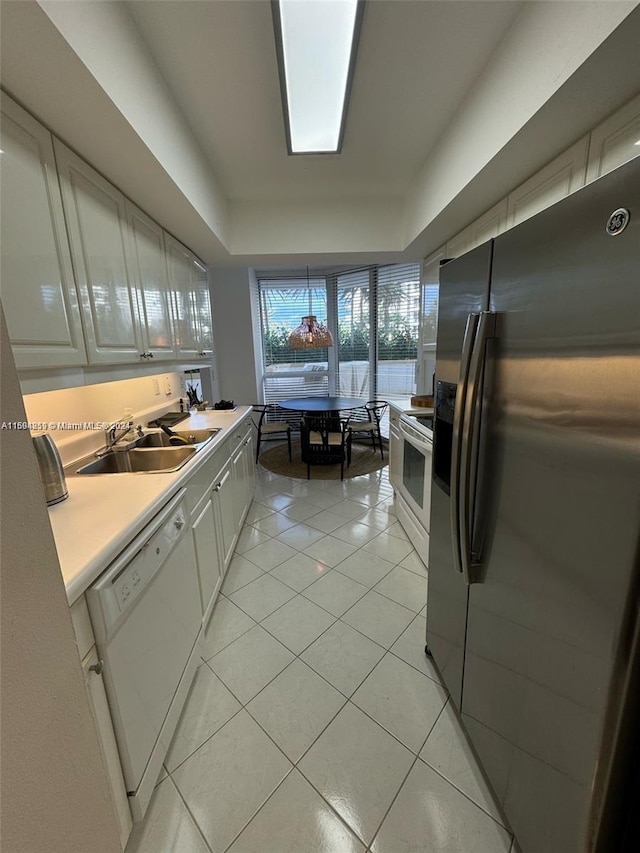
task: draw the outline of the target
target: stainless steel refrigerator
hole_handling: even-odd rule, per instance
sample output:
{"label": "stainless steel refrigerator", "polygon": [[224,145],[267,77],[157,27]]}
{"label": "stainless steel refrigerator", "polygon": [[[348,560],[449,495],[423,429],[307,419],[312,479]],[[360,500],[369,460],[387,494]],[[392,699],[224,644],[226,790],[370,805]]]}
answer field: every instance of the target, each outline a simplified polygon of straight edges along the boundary
{"label": "stainless steel refrigerator", "polygon": [[619,830],[632,738],[640,726],[640,706],[636,706],[639,654],[640,560],[640,157],[506,233],[442,267],[438,324],[427,643],[523,853],[614,853],[622,848],[616,834]]}

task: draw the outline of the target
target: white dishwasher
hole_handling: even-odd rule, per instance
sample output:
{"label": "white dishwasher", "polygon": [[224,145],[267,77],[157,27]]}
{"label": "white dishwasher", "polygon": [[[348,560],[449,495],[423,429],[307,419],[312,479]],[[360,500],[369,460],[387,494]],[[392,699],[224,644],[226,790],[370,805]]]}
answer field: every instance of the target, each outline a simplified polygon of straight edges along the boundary
{"label": "white dishwasher", "polygon": [[87,601],[96,639],[99,658],[103,661],[105,685],[134,821],[141,820],[147,807],[189,689],[198,662],[197,643],[202,617],[195,553],[182,489],[132,542],[87,592]]}

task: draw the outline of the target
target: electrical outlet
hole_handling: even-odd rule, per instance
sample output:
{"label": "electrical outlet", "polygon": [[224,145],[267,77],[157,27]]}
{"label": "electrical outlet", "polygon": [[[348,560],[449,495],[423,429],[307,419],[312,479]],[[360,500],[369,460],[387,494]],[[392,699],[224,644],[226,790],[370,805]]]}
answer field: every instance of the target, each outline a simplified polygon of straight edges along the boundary
{"label": "electrical outlet", "polygon": [[154,376],[153,378],[152,376],[152,383],[153,393],[156,397],[160,395],[160,386],[158,378]]}
{"label": "electrical outlet", "polygon": [[172,389],[171,384],[169,377],[165,377],[165,394],[169,397],[172,393]]}

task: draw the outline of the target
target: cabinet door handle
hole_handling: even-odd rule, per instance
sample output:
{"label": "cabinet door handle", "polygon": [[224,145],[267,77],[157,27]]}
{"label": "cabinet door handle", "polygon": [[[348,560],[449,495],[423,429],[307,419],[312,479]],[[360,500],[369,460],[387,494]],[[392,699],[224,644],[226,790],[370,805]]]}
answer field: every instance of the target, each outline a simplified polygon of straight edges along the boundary
{"label": "cabinet door handle", "polygon": [[89,671],[94,673],[98,675],[102,674],[104,668],[104,664],[103,660],[99,660],[97,664],[92,665],[89,667]]}

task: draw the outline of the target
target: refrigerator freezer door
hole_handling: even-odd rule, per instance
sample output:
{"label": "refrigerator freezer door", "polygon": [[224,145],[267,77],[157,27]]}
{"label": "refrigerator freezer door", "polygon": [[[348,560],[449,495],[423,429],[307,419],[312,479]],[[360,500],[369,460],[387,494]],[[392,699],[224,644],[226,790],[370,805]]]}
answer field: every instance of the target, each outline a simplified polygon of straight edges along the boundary
{"label": "refrigerator freezer door", "polygon": [[[492,377],[492,392],[481,417],[489,458],[477,503],[484,507],[484,554],[481,583],[470,586],[462,709],[464,722],[524,853],[584,853],[588,850],[615,745],[615,722],[619,709],[630,615],[638,611],[630,603],[640,552],[640,164],[639,158],[496,239],[494,244],[490,308],[499,314],[499,333],[487,367]],[[630,223],[615,237],[605,232],[609,216],[620,207],[631,211]]]}
{"label": "refrigerator freezer door", "polygon": [[451,521],[450,484],[447,480],[451,454],[451,438],[455,393],[459,377],[464,334],[469,315],[486,310],[488,306],[489,280],[492,245],[491,241],[441,267],[437,344],[436,387],[441,389],[434,419],[434,471],[447,473],[432,483],[430,542],[429,597],[427,608],[427,645],[458,709],[461,699],[468,588],[455,565]]}

